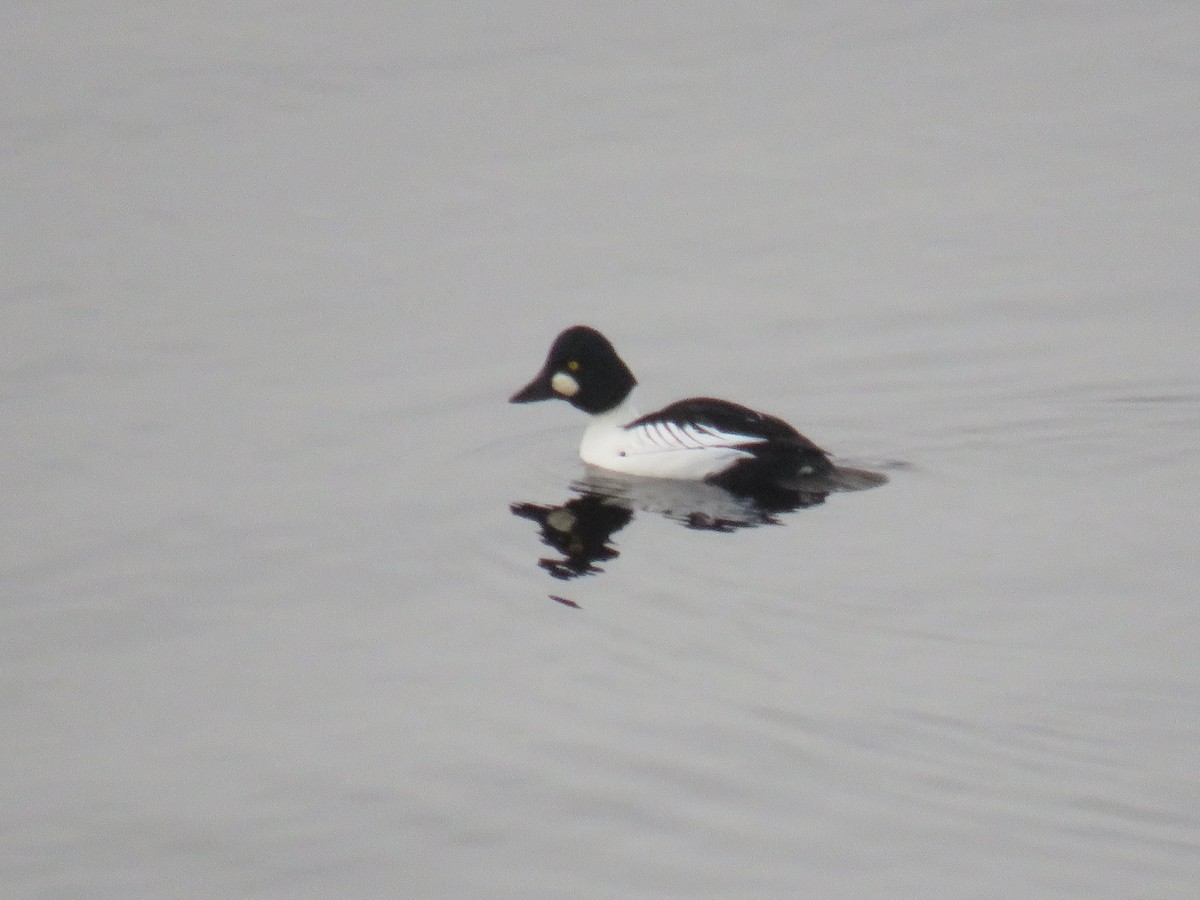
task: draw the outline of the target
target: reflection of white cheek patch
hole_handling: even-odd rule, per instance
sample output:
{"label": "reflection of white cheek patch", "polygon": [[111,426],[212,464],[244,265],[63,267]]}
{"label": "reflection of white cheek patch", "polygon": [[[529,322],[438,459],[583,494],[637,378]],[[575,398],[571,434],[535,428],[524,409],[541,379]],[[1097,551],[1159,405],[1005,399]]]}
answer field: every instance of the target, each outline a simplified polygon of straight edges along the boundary
{"label": "reflection of white cheek patch", "polygon": [[579,384],[573,377],[563,372],[558,372],[551,378],[551,384],[552,388],[556,393],[565,397],[573,397],[579,390]]}

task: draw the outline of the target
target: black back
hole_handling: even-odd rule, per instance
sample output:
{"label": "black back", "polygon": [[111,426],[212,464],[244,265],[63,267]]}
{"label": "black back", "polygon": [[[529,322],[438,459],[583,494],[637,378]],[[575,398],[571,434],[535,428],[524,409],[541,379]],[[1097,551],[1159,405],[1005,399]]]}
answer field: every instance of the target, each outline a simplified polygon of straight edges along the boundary
{"label": "black back", "polygon": [[708,426],[723,433],[744,435],[752,441],[743,445],[732,444],[752,455],[707,480],[739,493],[754,494],[768,486],[794,478],[798,474],[825,475],[835,470],[826,452],[783,420],[732,402],[711,398],[700,397],[675,402],[655,413],[640,418],[628,424],[627,428],[658,421],[681,425]]}

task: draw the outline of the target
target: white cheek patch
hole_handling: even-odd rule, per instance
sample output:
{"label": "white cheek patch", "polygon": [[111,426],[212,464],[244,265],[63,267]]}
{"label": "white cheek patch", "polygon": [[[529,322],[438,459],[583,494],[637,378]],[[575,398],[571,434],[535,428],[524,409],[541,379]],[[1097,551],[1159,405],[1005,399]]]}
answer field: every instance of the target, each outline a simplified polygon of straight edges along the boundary
{"label": "white cheek patch", "polygon": [[564,397],[573,397],[579,390],[579,385],[575,378],[564,372],[556,372],[551,379],[551,388],[558,394]]}

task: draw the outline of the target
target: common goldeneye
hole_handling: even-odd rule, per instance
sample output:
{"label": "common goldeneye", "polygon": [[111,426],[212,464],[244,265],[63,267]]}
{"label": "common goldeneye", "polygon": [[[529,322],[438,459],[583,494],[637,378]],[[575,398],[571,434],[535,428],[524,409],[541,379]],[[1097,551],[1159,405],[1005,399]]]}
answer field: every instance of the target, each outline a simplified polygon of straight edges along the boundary
{"label": "common goldeneye", "polygon": [[559,398],[592,415],[579,448],[582,461],[600,468],[630,475],[710,482],[739,493],[754,493],[766,487],[789,485],[799,478],[822,478],[836,471],[827,453],[782,420],[731,402],[709,398],[679,400],[650,415],[638,415],[631,398],[637,380],[606,337],[592,327],[576,326],[564,330],[554,341],[542,370],[530,383],[511,397],[509,402],[522,403]]}

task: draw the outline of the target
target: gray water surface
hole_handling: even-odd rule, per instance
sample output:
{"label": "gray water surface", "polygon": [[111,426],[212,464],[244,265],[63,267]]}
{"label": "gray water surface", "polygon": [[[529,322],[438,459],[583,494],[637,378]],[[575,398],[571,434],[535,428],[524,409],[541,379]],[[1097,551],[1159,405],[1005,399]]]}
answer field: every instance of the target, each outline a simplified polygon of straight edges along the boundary
{"label": "gray water surface", "polygon": [[[3,345],[0,618],[0,895],[17,898],[1194,897],[1200,888],[1200,561],[1200,253],[1199,13],[1190,4],[811,4],[754,8],[716,4],[324,4],[283,0],[230,6],[14,4],[0,27]],[[537,524],[509,512],[511,503],[560,505],[578,496],[580,414],[563,404],[509,407],[559,329],[582,321],[606,331],[640,379],[646,408],[696,393],[724,396],[784,417],[847,464],[886,471],[891,481],[723,534],[635,505],[591,575],[552,578]]]}

